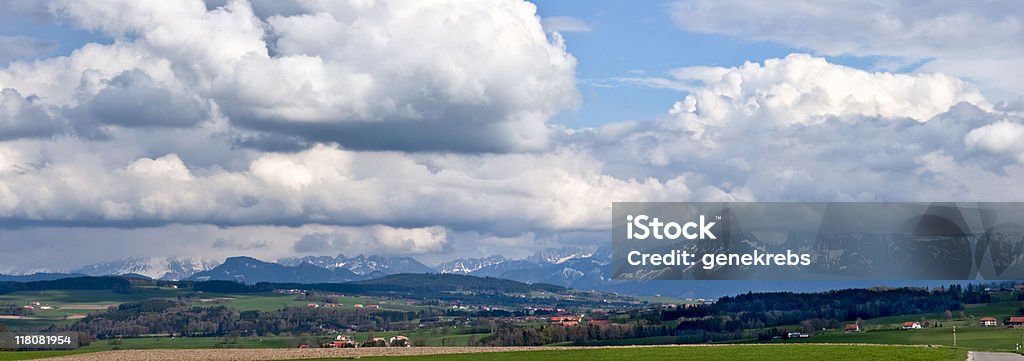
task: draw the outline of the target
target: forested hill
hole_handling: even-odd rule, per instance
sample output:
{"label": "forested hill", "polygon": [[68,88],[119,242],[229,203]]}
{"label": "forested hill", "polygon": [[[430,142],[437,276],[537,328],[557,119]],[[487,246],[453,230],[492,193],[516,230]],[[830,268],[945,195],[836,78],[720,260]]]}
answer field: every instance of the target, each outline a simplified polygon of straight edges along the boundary
{"label": "forested hill", "polygon": [[[245,293],[268,292],[279,289],[294,289],[315,290],[356,294],[384,294],[397,296],[438,297],[456,291],[483,294],[529,293],[540,291],[559,293],[567,292],[567,288],[546,284],[530,284],[503,279],[450,274],[397,274],[371,280],[342,283],[303,284],[291,283],[259,283],[251,285],[229,281],[191,281],[173,282],[184,288],[191,288],[197,291],[235,293]],[[135,279],[124,277],[76,277],[56,280],[24,282],[0,282],[0,294],[29,290],[49,290],[58,289],[81,290],[110,290],[118,292],[126,292],[135,285],[151,285],[164,284],[169,282]]]}
{"label": "forested hill", "polygon": [[844,322],[888,316],[962,310],[965,303],[986,302],[987,293],[982,292],[982,287],[971,286],[967,291],[956,284],[947,289],[893,288],[850,289],[815,293],[795,293],[787,292],[765,293],[750,293],[721,298],[716,304],[665,311],[662,315],[662,319],[680,319],[678,330],[700,330],[720,332],[732,332],[738,330],[798,324],[810,320],[820,320],[832,322]]}
{"label": "forested hill", "polygon": [[0,282],[0,294],[5,294],[13,292],[22,291],[53,290],[59,289],[66,290],[110,290],[116,292],[126,292],[132,287],[132,283],[128,279],[121,277],[75,277],[52,280],[25,282]]}
{"label": "forested hill", "polygon": [[567,288],[546,284],[530,284],[503,279],[450,274],[395,274],[371,280],[342,283],[299,284],[295,283],[259,283],[250,285],[226,281],[191,282],[192,288],[199,291],[243,293],[248,292],[266,292],[278,289],[300,289],[354,294],[402,296],[412,298],[432,298],[447,299],[456,291],[466,292],[480,295],[518,293],[525,294],[540,291],[556,293],[565,293]]}

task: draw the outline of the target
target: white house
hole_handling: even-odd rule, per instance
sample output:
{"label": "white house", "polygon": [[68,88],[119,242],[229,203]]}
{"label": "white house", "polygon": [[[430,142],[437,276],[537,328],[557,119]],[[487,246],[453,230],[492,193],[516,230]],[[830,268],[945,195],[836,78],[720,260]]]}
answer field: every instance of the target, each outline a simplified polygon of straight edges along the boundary
{"label": "white house", "polygon": [[921,323],[919,322],[905,322],[902,327],[904,330],[915,329],[919,329],[923,328]]}
{"label": "white house", "polygon": [[998,322],[996,318],[992,317],[982,317],[980,320],[980,324],[983,326],[988,327],[997,326]]}
{"label": "white house", "polygon": [[398,336],[391,337],[388,344],[393,347],[410,347],[411,343],[408,337],[403,335],[396,335]]}

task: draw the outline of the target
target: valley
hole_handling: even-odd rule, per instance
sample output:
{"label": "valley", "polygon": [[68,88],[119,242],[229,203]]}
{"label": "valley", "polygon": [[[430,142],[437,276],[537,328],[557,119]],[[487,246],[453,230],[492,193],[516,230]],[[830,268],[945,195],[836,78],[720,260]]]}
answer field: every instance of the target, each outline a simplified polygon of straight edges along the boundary
{"label": "valley", "polygon": [[[19,318],[1,318],[0,326],[10,331],[77,331],[91,342],[76,351],[0,352],[0,360],[37,356],[149,349],[290,349],[330,345],[341,337],[364,349],[384,345],[403,336],[411,347],[468,347],[481,351],[489,347],[669,345],[674,344],[719,345],[743,345],[848,344],[933,345],[952,347],[951,327],[956,326],[959,336],[958,350],[1012,351],[1024,332],[1006,325],[1011,316],[1021,316],[1023,292],[1014,284],[962,287],[958,285],[930,289],[881,287],[810,293],[749,293],[712,300],[653,296],[637,297],[606,292],[578,290],[555,285],[451,274],[396,274],[374,279],[341,283],[237,283],[230,281],[159,281],[133,277],[91,277],[21,283],[0,283],[0,302],[8,311],[30,305],[35,309]],[[979,322],[984,316],[998,319],[998,327],[984,327]],[[925,326],[918,330],[901,329],[906,322],[919,322]],[[843,332],[851,324],[859,325],[859,332]]]}

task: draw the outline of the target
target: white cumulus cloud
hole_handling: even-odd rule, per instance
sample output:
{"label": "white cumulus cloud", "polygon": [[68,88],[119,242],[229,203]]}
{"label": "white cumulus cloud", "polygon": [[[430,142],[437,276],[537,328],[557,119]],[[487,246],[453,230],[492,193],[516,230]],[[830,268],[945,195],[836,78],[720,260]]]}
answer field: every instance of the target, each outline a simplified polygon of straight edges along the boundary
{"label": "white cumulus cloud", "polygon": [[1017,64],[1024,51],[1024,7],[1012,0],[987,2],[983,5],[969,2],[896,2],[880,0],[856,1],[800,1],[764,2],[733,0],[680,0],[672,4],[670,12],[677,25],[685,30],[734,36],[746,39],[771,41],[825,55],[882,56],[881,65],[886,63],[909,64],[924,72],[940,72],[971,80],[1000,98],[1018,96],[1024,89],[1024,71]]}
{"label": "white cumulus cloud", "polygon": [[1024,162],[1024,125],[1016,122],[1012,122],[1004,120],[979,127],[970,131],[964,138],[964,142],[967,147],[979,149],[994,154],[1005,154],[1015,156],[1022,162]]}
{"label": "white cumulus cloud", "polygon": [[973,104],[987,109],[991,107],[977,89],[960,79],[940,74],[924,74],[912,75],[878,72],[874,73],[830,63],[824,59],[802,54],[793,54],[781,59],[768,59],[762,64],[748,62],[736,68],[712,68],[704,67],[679,69],[675,73],[683,80],[699,80],[703,85],[694,89],[682,100],[675,103],[669,112],[679,127],[700,134],[708,127],[724,126],[732,122],[771,123],[775,125],[803,125],[821,123],[831,118],[849,121],[853,117],[892,119],[908,118],[923,122],[961,102]]}

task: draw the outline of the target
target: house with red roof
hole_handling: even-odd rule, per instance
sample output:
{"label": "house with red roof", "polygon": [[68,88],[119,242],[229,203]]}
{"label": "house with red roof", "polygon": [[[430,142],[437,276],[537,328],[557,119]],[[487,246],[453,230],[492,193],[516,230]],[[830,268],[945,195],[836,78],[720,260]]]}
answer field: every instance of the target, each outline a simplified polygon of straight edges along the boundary
{"label": "house with red roof", "polygon": [[1009,318],[1009,320],[1005,323],[1007,326],[1016,327],[1024,327],[1024,316],[1013,316]]}

